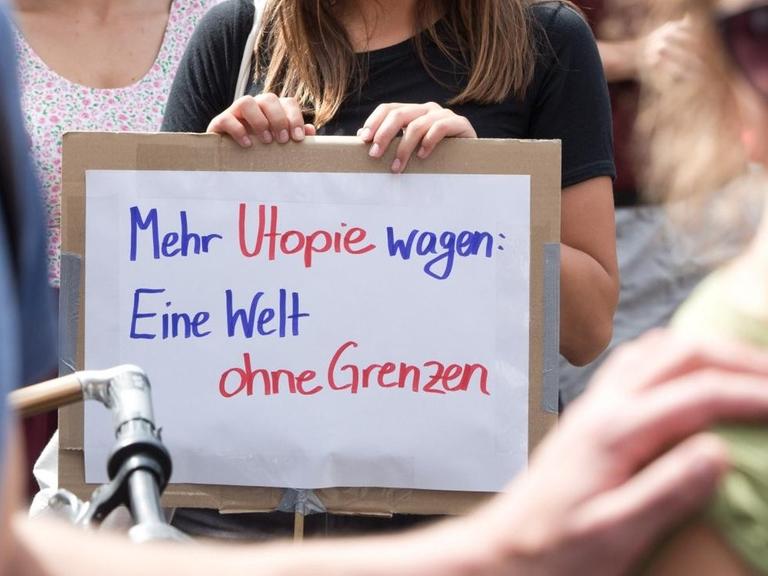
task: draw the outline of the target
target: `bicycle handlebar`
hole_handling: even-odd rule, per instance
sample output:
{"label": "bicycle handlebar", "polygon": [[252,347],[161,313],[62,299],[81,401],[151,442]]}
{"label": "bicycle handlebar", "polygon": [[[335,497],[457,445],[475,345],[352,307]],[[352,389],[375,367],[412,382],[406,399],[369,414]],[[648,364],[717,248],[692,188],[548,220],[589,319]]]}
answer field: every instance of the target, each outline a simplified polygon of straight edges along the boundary
{"label": "bicycle handlebar", "polygon": [[186,540],[184,535],[167,525],[160,504],[160,496],[171,476],[171,458],[161,441],[159,431],[155,428],[149,380],[141,368],[130,364],[106,370],[80,372],[15,391],[10,396],[11,405],[23,416],[29,416],[82,400],[96,400],[111,410],[116,443],[108,461],[109,483],[96,490],[84,514],[77,514],[76,523],[87,525],[100,521],[120,504],[125,504],[130,510],[136,525],[129,533],[134,540],[143,541],[163,539]]}
{"label": "bicycle handlebar", "polygon": [[82,384],[76,374],[72,374],[63,377],[13,391],[8,396],[11,407],[22,417],[32,416],[83,400]]}

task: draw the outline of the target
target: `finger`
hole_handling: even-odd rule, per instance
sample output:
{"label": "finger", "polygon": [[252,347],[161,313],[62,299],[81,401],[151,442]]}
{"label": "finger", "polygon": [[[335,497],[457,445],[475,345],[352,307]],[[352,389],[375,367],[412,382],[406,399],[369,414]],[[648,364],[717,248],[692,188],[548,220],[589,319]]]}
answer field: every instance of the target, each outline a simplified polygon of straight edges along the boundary
{"label": "finger", "polygon": [[670,29],[673,36],[679,36],[686,35],[690,37],[695,37],[696,33],[697,25],[689,18],[684,18],[684,19],[671,23]]}
{"label": "finger", "polygon": [[697,53],[691,45],[687,45],[680,43],[669,43],[659,51],[659,63],[674,62],[683,64],[688,63],[696,63],[699,59]]}
{"label": "finger", "polygon": [[429,157],[437,145],[446,138],[452,137],[475,138],[476,136],[475,132],[468,120],[461,116],[448,112],[448,114],[433,124],[422,140],[421,146],[417,154],[419,158],[423,159]]}
{"label": "finger", "polygon": [[703,68],[703,63],[697,54],[688,49],[679,47],[670,46],[663,55],[659,67],[662,71],[666,70],[675,77],[683,79],[690,78],[699,73]]}
{"label": "finger", "polygon": [[[669,330],[661,329],[652,329],[632,341],[619,345],[598,369],[590,382],[585,395],[598,394],[604,387],[614,390],[640,386],[645,384],[657,370],[659,371],[672,360],[679,360],[676,356],[664,355],[665,339],[673,338]],[[654,358],[654,362],[647,362],[650,357]],[[631,374],[633,378],[627,378],[625,374]]]}
{"label": "finger", "polygon": [[369,155],[375,158],[381,157],[394,138],[399,134],[402,129],[417,118],[426,114],[428,110],[425,106],[417,105],[404,105],[390,110],[373,134],[372,141],[372,145],[369,151]]}
{"label": "finger", "polygon": [[655,330],[631,343],[620,346],[597,373],[594,381],[596,389],[609,387],[632,391],[638,391],[653,387],[695,371],[707,368],[760,376],[768,376],[768,354],[757,348],[723,340],[702,340],[664,330]]}
{"label": "finger", "polygon": [[408,124],[397,148],[391,170],[395,173],[400,173],[405,170],[413,153],[421,144],[422,139],[438,116],[434,113],[429,113],[420,117]]}
{"label": "finger", "polygon": [[317,132],[316,127],[312,124],[306,124],[304,125],[305,135],[310,136],[315,136]]}
{"label": "finger", "polygon": [[602,542],[605,546],[623,548],[624,555],[630,557],[642,554],[665,532],[691,516],[707,502],[728,466],[727,446],[718,438],[708,434],[703,434],[688,439],[670,450],[621,486],[593,500],[576,515],[569,529],[582,537]]}
{"label": "finger", "polygon": [[305,136],[304,122],[303,113],[299,104],[295,98],[281,98],[280,102],[286,114],[289,124],[289,131],[291,138],[295,141],[302,141]]}
{"label": "finger", "polygon": [[705,369],[732,373],[768,377],[768,354],[757,348],[723,340],[697,340],[673,334],[664,344],[666,351],[664,364],[651,371],[643,388],[650,388],[660,385],[669,380],[680,378],[687,374]]}
{"label": "finger", "polygon": [[252,143],[246,128],[241,121],[234,116],[230,111],[225,111],[217,116],[212,120],[207,128],[207,132],[212,133],[227,135],[231,137],[243,147],[250,147]]}
{"label": "finger", "polygon": [[357,135],[365,142],[371,142],[376,131],[389,112],[393,109],[402,105],[398,103],[388,103],[378,105],[366,120],[362,128],[358,131]]}
{"label": "finger", "polygon": [[268,144],[273,141],[273,136],[269,128],[269,123],[260,106],[252,97],[246,96],[236,102],[232,107],[234,115],[247,125],[251,133],[257,135],[263,143]]}
{"label": "finger", "polygon": [[287,143],[290,139],[290,135],[289,131],[290,125],[287,115],[279,99],[275,94],[267,93],[254,98],[261,108],[269,123],[270,130],[275,140],[282,144]]}
{"label": "finger", "polygon": [[652,389],[636,397],[632,402],[616,411],[615,418],[597,441],[609,454],[619,450],[625,457],[622,464],[629,471],[642,465],[667,447],[724,420],[753,421],[768,421],[768,379],[753,375],[709,369],[689,374],[665,386]]}

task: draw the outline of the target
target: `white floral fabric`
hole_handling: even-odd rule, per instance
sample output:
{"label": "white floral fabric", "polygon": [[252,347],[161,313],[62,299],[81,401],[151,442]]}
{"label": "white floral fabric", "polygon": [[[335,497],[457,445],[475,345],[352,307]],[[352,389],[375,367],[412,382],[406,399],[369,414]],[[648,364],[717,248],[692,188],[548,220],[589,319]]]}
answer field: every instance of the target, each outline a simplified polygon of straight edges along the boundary
{"label": "white floral fabric", "polygon": [[60,256],[62,134],[67,131],[155,132],[160,129],[165,106],[176,71],[188,41],[199,20],[218,0],[173,0],[163,41],[154,63],[144,77],[130,86],[112,89],[98,89],[77,84],[62,77],[52,70],[31,47],[17,27],[15,35],[24,118],[31,141],[31,150],[41,182],[47,214],[49,281],[54,286],[59,286]]}

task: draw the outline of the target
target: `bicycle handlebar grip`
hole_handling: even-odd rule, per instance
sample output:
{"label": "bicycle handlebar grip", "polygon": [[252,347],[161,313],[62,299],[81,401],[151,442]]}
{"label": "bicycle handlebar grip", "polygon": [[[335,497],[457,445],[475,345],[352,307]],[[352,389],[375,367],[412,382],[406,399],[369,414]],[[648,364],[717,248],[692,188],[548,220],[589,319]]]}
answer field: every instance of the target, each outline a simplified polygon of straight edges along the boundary
{"label": "bicycle handlebar grip", "polygon": [[59,408],[59,407],[77,402],[83,399],[82,385],[75,373],[63,377],[18,389],[10,393],[8,398],[10,405],[17,413],[23,417],[31,416]]}

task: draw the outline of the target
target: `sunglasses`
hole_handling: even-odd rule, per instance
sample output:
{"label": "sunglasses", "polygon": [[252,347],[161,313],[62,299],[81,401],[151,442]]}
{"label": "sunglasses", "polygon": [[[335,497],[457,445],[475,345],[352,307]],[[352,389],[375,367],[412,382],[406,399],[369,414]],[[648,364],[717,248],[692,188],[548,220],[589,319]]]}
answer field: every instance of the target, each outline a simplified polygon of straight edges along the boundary
{"label": "sunglasses", "polygon": [[717,25],[723,42],[734,64],[756,90],[768,100],[768,3],[748,8],[739,12],[722,15],[717,18]]}

